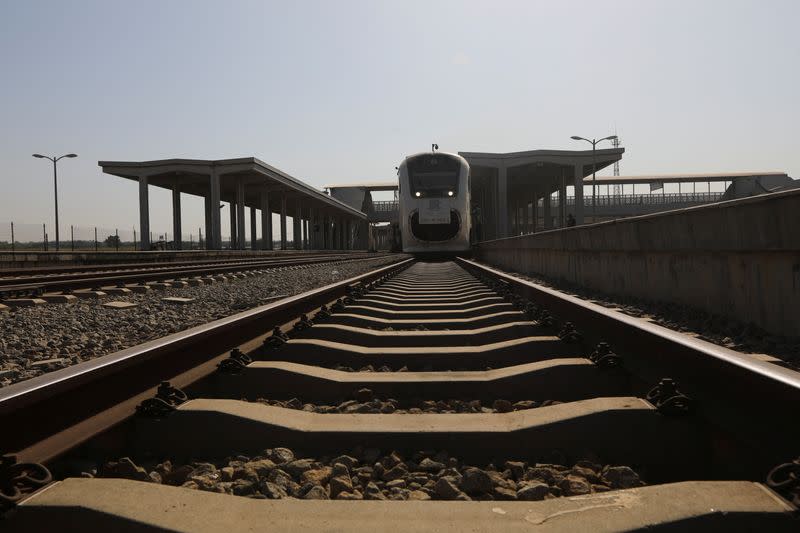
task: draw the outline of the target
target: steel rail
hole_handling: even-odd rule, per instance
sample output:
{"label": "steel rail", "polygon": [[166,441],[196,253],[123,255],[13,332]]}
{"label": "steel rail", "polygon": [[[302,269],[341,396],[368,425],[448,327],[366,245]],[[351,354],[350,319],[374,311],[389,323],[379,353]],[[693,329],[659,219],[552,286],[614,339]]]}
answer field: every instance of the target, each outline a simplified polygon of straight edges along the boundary
{"label": "steel rail", "polygon": [[202,261],[159,264],[149,264],[143,263],[130,265],[123,268],[102,267],[98,268],[90,268],[73,272],[28,275],[8,277],[0,277],[0,286],[19,284],[31,284],[55,281],[67,281],[85,278],[94,273],[97,277],[107,277],[127,273],[139,273],[188,270],[198,269],[205,267],[227,266],[243,265],[278,264],[299,261],[312,261],[316,259],[327,259],[333,257],[360,257],[372,254],[363,253],[359,254],[343,254],[339,253],[294,257],[266,257],[255,259],[231,259],[220,261]]}
{"label": "steel rail", "polygon": [[681,391],[695,400],[697,414],[706,418],[713,424],[749,443],[756,454],[771,450],[772,457],[784,455],[789,459],[797,455],[797,444],[800,440],[800,426],[797,422],[797,411],[800,406],[800,373],[780,365],[780,360],[767,361],[731,350],[663,327],[646,320],[630,316],[466,259],[458,258],[458,262],[468,270],[507,282],[512,292],[543,306],[555,317],[572,322],[589,343],[608,342],[615,353],[623,357],[625,367],[651,387],[664,377],[670,377],[678,381]]}
{"label": "steel rail", "polygon": [[352,278],[312,290],[89,361],[11,385],[0,390],[0,426],[4,429],[0,437],[0,453],[14,452],[21,461],[44,463],[129,418],[140,398],[151,396],[160,382],[179,376],[178,386],[185,386],[213,372],[217,361],[223,358],[232,348],[259,341],[274,328],[345,295],[347,287],[355,282],[367,283],[407,267],[414,260],[406,259]]}
{"label": "steel rail", "polygon": [[270,261],[230,264],[219,266],[194,266],[174,268],[166,267],[158,269],[149,269],[124,273],[113,273],[92,277],[81,277],[70,280],[58,280],[22,283],[11,285],[0,285],[0,294],[28,291],[67,291],[104,285],[134,283],[144,281],[157,281],[180,278],[196,275],[211,275],[263,268],[264,269],[317,264],[322,264],[339,261],[352,261],[363,260],[364,256],[353,257],[348,255],[342,256],[337,255],[312,258],[284,259]]}
{"label": "steel rail", "polygon": [[347,252],[337,251],[326,252],[322,251],[282,251],[261,254],[256,256],[199,258],[191,260],[114,263],[58,266],[9,269],[0,269],[0,282],[12,280],[18,278],[30,278],[38,276],[45,278],[97,272],[114,272],[152,268],[160,268],[222,264],[256,262],[268,260],[280,260],[303,259],[336,255],[365,255],[366,251],[351,251]]}

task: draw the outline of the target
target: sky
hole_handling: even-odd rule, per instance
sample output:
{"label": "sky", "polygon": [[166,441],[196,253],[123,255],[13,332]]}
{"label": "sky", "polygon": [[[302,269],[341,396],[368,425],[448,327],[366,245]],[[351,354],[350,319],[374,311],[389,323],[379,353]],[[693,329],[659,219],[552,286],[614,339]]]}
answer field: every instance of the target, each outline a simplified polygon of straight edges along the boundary
{"label": "sky", "polygon": [[[581,149],[569,136],[602,137],[617,132],[626,151],[621,162],[621,174],[781,170],[800,178],[798,135],[800,73],[799,2],[722,0],[488,1],[242,1],[0,0],[0,241],[10,220],[34,228],[53,224],[52,164],[30,155],[76,153],[80,157],[59,162],[59,204],[62,233],[71,225],[124,229],[138,226],[137,184],[99,171],[98,160],[148,160],[178,157],[210,159],[255,156],[311,184],[394,179],[394,168],[407,154],[425,150],[436,141],[442,150],[506,152],[535,149]],[[150,188],[151,229],[171,232],[171,194]],[[183,231],[203,224],[202,200],[183,197]]]}

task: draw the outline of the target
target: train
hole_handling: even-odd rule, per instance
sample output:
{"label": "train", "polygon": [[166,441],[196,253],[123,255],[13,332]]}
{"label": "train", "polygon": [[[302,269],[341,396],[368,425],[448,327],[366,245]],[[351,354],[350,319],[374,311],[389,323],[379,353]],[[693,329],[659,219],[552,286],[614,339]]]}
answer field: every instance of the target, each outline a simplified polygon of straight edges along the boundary
{"label": "train", "polygon": [[468,162],[457,154],[436,151],[438,146],[434,144],[431,151],[407,156],[398,168],[399,189],[398,193],[399,225],[402,247],[405,253],[447,255],[467,254],[470,250],[472,229],[470,191],[470,168]]}

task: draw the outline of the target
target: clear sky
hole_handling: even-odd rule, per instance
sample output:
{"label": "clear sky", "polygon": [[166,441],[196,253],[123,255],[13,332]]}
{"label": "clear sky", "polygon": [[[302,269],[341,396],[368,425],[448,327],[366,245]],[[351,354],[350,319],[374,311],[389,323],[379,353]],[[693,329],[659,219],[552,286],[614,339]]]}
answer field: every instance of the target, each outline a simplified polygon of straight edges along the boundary
{"label": "clear sky", "polygon": [[[139,223],[136,184],[100,173],[97,160],[144,160],[174,157],[215,158],[255,156],[311,184],[394,178],[394,166],[407,154],[426,149],[435,141],[446,151],[503,151],[581,148],[569,136],[601,137],[617,131],[626,149],[621,174],[779,170],[800,178],[800,150],[798,144],[800,72],[800,1],[531,1],[200,1],[72,1],[0,0],[0,223],[52,224],[52,170],[47,161],[31,158],[33,152],[55,155],[76,151],[80,158],[59,162],[61,224],[129,228]],[[171,231],[170,194],[151,188],[151,225],[154,231]],[[202,225],[201,202],[184,199],[184,229]]]}

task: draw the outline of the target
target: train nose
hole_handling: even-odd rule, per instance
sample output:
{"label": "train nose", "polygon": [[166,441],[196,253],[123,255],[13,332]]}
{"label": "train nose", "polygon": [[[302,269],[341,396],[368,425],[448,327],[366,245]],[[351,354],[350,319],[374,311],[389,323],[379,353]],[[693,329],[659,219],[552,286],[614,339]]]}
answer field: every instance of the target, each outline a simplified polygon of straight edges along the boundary
{"label": "train nose", "polygon": [[450,222],[446,224],[424,224],[420,222],[419,212],[416,210],[411,214],[409,226],[413,235],[416,239],[421,241],[438,242],[450,240],[457,236],[461,227],[461,216],[457,210],[451,208],[450,213]]}

